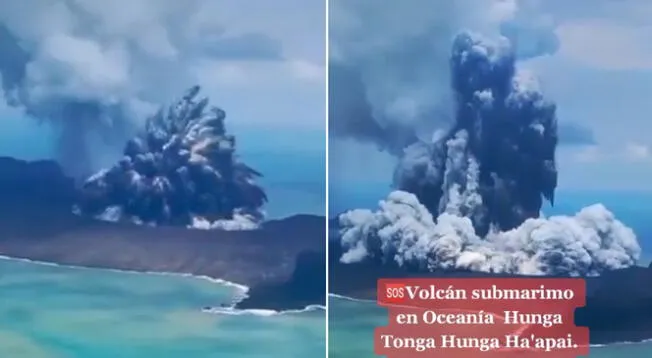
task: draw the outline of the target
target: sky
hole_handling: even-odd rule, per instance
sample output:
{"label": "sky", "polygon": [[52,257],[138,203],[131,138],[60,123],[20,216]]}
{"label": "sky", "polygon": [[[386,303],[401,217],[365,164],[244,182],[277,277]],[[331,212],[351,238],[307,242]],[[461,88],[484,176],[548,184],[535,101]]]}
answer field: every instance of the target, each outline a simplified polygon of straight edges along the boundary
{"label": "sky", "polygon": [[[444,50],[449,47],[450,34],[462,28],[490,34],[502,25],[508,25],[512,36],[517,39],[522,59],[518,66],[537,75],[546,96],[556,102],[560,126],[561,145],[557,148],[560,190],[650,190],[652,179],[652,122],[648,117],[652,110],[652,102],[649,98],[652,88],[652,4],[645,0],[545,0],[537,1],[495,0],[491,1],[459,0],[455,9],[445,3],[411,0],[389,5],[384,9],[361,11],[370,1],[358,0],[332,0],[330,17],[331,37],[331,59],[340,60],[342,56],[358,56],[365,51],[376,51],[389,43],[406,43],[426,35],[430,42],[420,42],[422,50],[410,49],[409,66],[420,69],[412,87],[403,82],[399,88],[406,96],[422,94],[413,88],[429,90],[433,98],[437,97],[437,85],[419,83],[429,81],[446,84],[445,63],[437,68],[437,53],[431,47]],[[391,156],[381,153],[373,144],[362,145],[351,139],[331,138],[330,163],[332,184],[336,186],[364,185],[371,182],[390,184],[393,165]],[[428,32],[434,23],[440,31],[430,36]],[[387,76],[382,83],[390,82],[392,74],[386,71]],[[330,83],[334,92],[338,84]],[[378,32],[369,36],[366,32]],[[399,20],[410,17],[411,21]]]}
{"label": "sky", "polygon": [[28,68],[28,85],[42,92],[58,91],[67,93],[133,99],[157,104],[178,96],[187,85],[198,84],[240,124],[249,126],[323,128],[325,72],[325,3],[320,0],[284,0],[280,1],[250,0],[245,7],[238,0],[189,0],[182,3],[172,0],[99,1],[95,0],[28,0],[24,1],[0,0],[0,22],[14,34],[32,52],[33,58]]}
{"label": "sky", "polygon": [[[237,138],[238,151],[244,162],[262,171],[271,200],[272,211],[281,216],[299,211],[323,212],[325,184],[325,106],[326,88],[325,3],[321,0],[249,0],[245,2],[234,0],[110,0],[0,0],[0,99],[0,132],[0,154],[27,159],[57,158],[61,130],[70,118],[60,117],[56,111],[64,103],[83,101],[97,104],[99,108],[119,108],[108,117],[110,131],[125,124],[138,126],[159,107],[179,97],[192,85],[199,84],[211,103],[225,110],[227,130]],[[94,141],[89,149],[97,168],[113,164],[124,143],[122,139],[110,145]],[[292,196],[281,208],[278,203],[289,189]]]}
{"label": "sky", "polygon": [[[560,149],[562,171],[562,184],[572,187],[598,187],[652,190],[652,137],[646,134],[652,132],[652,123],[648,117],[652,110],[652,102],[648,99],[652,89],[652,48],[649,39],[652,34],[652,4],[647,1],[634,0],[616,1],[594,1],[590,4],[585,0],[576,2],[572,5],[568,2],[550,2],[544,10],[559,22],[555,31],[561,43],[559,52],[553,56],[533,60],[527,64],[540,74],[550,94],[558,103],[560,117],[570,119],[592,130],[596,144]],[[578,7],[583,2],[586,6]]]}

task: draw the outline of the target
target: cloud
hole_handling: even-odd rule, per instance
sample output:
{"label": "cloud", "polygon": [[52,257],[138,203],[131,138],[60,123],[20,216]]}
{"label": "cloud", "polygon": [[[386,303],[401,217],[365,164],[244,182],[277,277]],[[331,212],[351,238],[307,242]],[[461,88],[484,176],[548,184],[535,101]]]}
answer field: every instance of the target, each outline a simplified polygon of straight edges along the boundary
{"label": "cloud", "polygon": [[431,271],[451,269],[467,269],[477,271],[533,275],[554,275],[589,276],[598,275],[609,270],[624,268],[635,264],[641,253],[635,234],[601,204],[585,207],[573,216],[559,216],[531,218],[510,231],[493,231],[483,237],[476,233],[469,218],[445,212],[435,218],[415,196],[407,192],[393,191],[380,203],[377,211],[357,209],[344,213],[339,217],[341,239],[344,253],[339,260],[345,263],[353,263],[372,258],[414,270]]}
{"label": "cloud", "polygon": [[[123,6],[110,3],[86,0],[76,0],[68,2],[41,0],[35,1],[28,7],[0,0],[0,21],[10,33],[20,41],[20,46],[32,57],[26,61],[29,68],[26,77],[40,85],[44,77],[64,81],[67,77],[72,82],[86,82],[91,78],[97,86],[104,81],[108,87],[105,91],[98,91],[97,96],[113,95],[120,87],[155,92],[152,87],[160,90],[163,83],[171,93],[178,91],[178,80],[188,80],[188,69],[198,61],[208,60],[229,62],[238,61],[268,61],[284,67],[297,61],[294,57],[284,52],[282,39],[272,37],[263,32],[232,31],[222,25],[220,16],[208,17],[203,12],[212,8],[211,1],[191,0],[180,6],[174,1],[137,0],[130,3],[130,13],[125,15]],[[152,85],[148,85],[153,77],[160,75],[163,70],[168,72]],[[78,94],[88,92],[86,88],[79,88]],[[43,18],[52,11],[52,18]],[[61,75],[61,69],[69,71]],[[105,73],[101,78],[98,72]],[[148,92],[150,97],[157,97]]]}
{"label": "cloud", "polygon": [[579,149],[575,152],[573,156],[576,161],[584,163],[593,163],[599,161],[602,156],[601,150],[600,150],[599,146],[595,145],[591,145],[589,146],[583,147]]}
{"label": "cloud", "polygon": [[193,70],[197,83],[205,84],[208,89],[215,86],[222,87],[228,87],[232,89],[257,87],[270,89],[291,79],[303,85],[324,84],[325,71],[322,66],[302,61],[288,61],[281,64],[257,61],[237,61],[207,60],[196,64]]}
{"label": "cloud", "polygon": [[323,66],[306,61],[300,60],[294,60],[289,62],[290,69],[295,77],[301,80],[304,80],[308,82],[312,82],[323,83],[325,76],[325,67]]}
{"label": "cloud", "polygon": [[[131,0],[127,12],[124,3],[89,0],[33,0],[28,3],[0,0],[0,72],[3,77],[3,91],[8,104],[21,109],[29,116],[58,125],[61,133],[58,157],[72,171],[78,163],[95,170],[109,163],[94,163],[108,152],[118,155],[122,143],[154,108],[171,100],[183,89],[198,83],[229,113],[248,113],[239,121],[253,124],[306,123],[322,127],[322,114],[314,115],[314,103],[323,102],[324,78],[319,73],[324,66],[324,26],[315,17],[324,17],[324,5],[316,1],[287,0],[274,2],[252,1],[245,7],[237,0],[189,0],[182,3],[174,0]],[[255,109],[242,109],[245,103],[256,102]],[[79,147],[88,157],[78,157]],[[304,120],[309,110],[314,119]],[[303,16],[293,16],[293,11],[300,11]]]}
{"label": "cloud", "polygon": [[649,146],[643,144],[631,142],[626,144],[625,149],[625,157],[632,161],[644,161],[650,159],[651,154]]}
{"label": "cloud", "polygon": [[593,68],[607,70],[652,70],[652,48],[649,44],[648,38],[652,30],[652,25],[635,25],[617,22],[605,19],[585,19],[562,24],[557,28],[556,32],[561,41],[560,56]]}
{"label": "cloud", "polygon": [[280,41],[273,39],[266,35],[257,33],[250,33],[226,38],[218,38],[204,45],[203,49],[208,56],[222,59],[245,60],[283,60],[283,54],[282,45]]}
{"label": "cloud", "polygon": [[330,63],[329,125],[333,135],[353,138],[374,143],[392,152],[398,152],[417,137],[428,138],[434,131],[449,127],[453,117],[452,98],[449,83],[449,50],[454,36],[461,30],[472,30],[489,36],[500,35],[507,37],[515,47],[516,55],[523,59],[554,53],[558,46],[553,23],[539,14],[537,1],[490,0],[486,1],[466,0],[451,2],[435,2],[424,0],[397,1],[379,7],[375,1],[363,0],[335,0],[330,2]]}
{"label": "cloud", "polygon": [[59,95],[74,96],[79,98],[99,96],[111,93],[119,93],[128,90],[129,84],[130,58],[125,48],[121,44],[102,46],[94,41],[66,34],[56,34],[44,39],[33,61],[28,64],[28,80],[33,86],[32,91],[45,96],[52,92]]}
{"label": "cloud", "polygon": [[[3,101],[0,101],[0,117],[8,116],[8,115],[16,110]],[[0,98],[4,98],[5,96],[4,90],[0,87]],[[0,83],[2,83],[2,75],[0,72]]]}
{"label": "cloud", "polygon": [[[522,59],[526,59],[546,55],[554,55],[559,49],[560,45],[560,41],[554,29],[557,25],[557,21],[552,17],[546,14],[541,8],[542,2],[535,0],[511,0],[507,1],[503,1],[504,14],[501,18],[500,29],[501,34],[509,39],[516,49],[517,56]],[[493,7],[496,8],[501,7],[500,2]]]}
{"label": "cloud", "polygon": [[247,68],[248,66],[241,62],[237,61],[232,61],[228,62],[222,61],[208,61],[196,66],[196,75],[198,79],[205,78],[216,83],[219,83],[223,85],[231,86],[241,84],[247,84],[250,76],[247,72]]}
{"label": "cloud", "polygon": [[635,142],[628,142],[621,146],[620,148],[612,149],[597,145],[591,145],[580,147],[573,152],[572,156],[575,161],[583,163],[612,162],[620,162],[624,161],[633,162],[637,162],[646,161],[652,158],[652,154],[649,145]]}

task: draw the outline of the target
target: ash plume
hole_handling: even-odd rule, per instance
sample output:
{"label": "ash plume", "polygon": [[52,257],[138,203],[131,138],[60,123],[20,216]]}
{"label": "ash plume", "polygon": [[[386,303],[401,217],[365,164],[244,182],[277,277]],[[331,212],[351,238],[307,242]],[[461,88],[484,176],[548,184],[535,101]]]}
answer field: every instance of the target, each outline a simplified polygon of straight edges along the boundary
{"label": "ash plume", "polygon": [[394,183],[397,190],[381,203],[379,211],[355,210],[340,215],[341,238],[344,249],[343,262],[355,262],[370,256],[421,270],[457,268],[496,272],[532,274],[594,275],[606,270],[630,266],[636,263],[641,251],[633,231],[622,224],[602,205],[586,207],[573,217],[539,217],[544,199],[553,203],[557,181],[555,158],[558,134],[555,104],[544,98],[533,75],[518,69],[514,49],[506,38],[500,37],[493,41],[473,33],[461,33],[454,38],[450,59],[451,89],[453,96],[453,123],[447,131],[435,131],[429,140],[419,140],[404,149],[394,174]]}
{"label": "ash plume", "polygon": [[[450,52],[449,43],[462,29],[469,29],[492,36],[502,35],[515,44],[514,50],[519,59],[528,59],[555,53],[559,48],[555,21],[540,12],[541,2],[525,0],[463,0],[451,1],[409,0],[379,4],[372,0],[330,0],[329,69],[329,130],[333,138],[351,138],[363,143],[371,143],[393,155],[400,154],[404,147],[413,143],[419,138],[429,140],[433,131],[448,128],[455,122],[452,105],[455,96],[447,82],[451,76],[449,62]],[[561,129],[565,132],[566,123],[562,123]]]}
{"label": "ash plume", "polygon": [[[508,41],[502,38],[494,43],[475,35],[464,33],[455,38],[450,62],[455,103],[455,122],[450,130],[429,142],[419,142],[407,147],[395,174],[395,185],[397,189],[415,193],[421,202],[434,213],[456,210],[462,215],[471,217],[474,226],[480,235],[485,235],[492,224],[503,230],[509,230],[521,224],[525,219],[538,217],[542,204],[542,197],[553,201],[557,178],[555,163],[555,149],[557,142],[557,123],[554,104],[544,99],[533,77],[516,71],[514,54]],[[465,204],[467,200],[473,201],[472,205]]]}
{"label": "ash plume", "polygon": [[[32,52],[5,26],[0,23],[0,72],[2,79],[3,100],[9,105],[23,110],[24,114],[41,122],[54,125],[59,132],[57,157],[65,166],[68,173],[76,177],[87,174],[93,166],[94,146],[88,145],[93,141],[99,140],[106,144],[124,140],[133,129],[131,120],[136,110],[128,100],[118,100],[107,93],[108,89],[89,88],[92,84],[75,82],[71,69],[58,68],[52,59],[46,60],[42,58],[43,54]],[[49,46],[64,47],[74,40],[61,37],[50,41]],[[110,74],[106,73],[94,79],[97,81],[109,81]],[[58,69],[43,73],[42,69],[49,66]],[[40,67],[33,64],[40,61]]]}
{"label": "ash plume", "polygon": [[104,169],[87,179],[82,188],[82,198],[76,209],[79,213],[107,220],[133,222],[157,225],[180,225],[205,229],[219,228],[228,230],[253,229],[262,221],[264,214],[261,209],[267,199],[265,192],[253,180],[261,174],[239,161],[235,154],[236,144],[235,137],[226,133],[225,122],[226,113],[218,107],[210,107],[208,98],[197,98],[200,88],[196,86],[189,89],[179,101],[147,118],[144,130],[126,143],[121,160],[109,169]]}
{"label": "ash plume", "polygon": [[[207,91],[228,86],[219,69],[229,68],[235,63],[254,70],[278,67],[289,73],[278,76],[293,79],[295,54],[286,53],[284,33],[260,29],[269,28],[275,21],[256,22],[243,24],[237,16],[250,17],[264,9],[260,6],[253,6],[244,11],[232,0],[216,2],[212,0],[135,0],[129,2],[129,12],[121,2],[90,0],[32,0],[26,1],[0,0],[0,100],[12,107],[17,119],[41,124],[48,132],[46,140],[53,141],[57,152],[51,153],[68,175],[80,180],[116,161],[123,144],[143,125],[142,120],[162,103],[167,103],[177,96],[179,87],[189,87],[194,84],[204,84]],[[283,12],[279,10],[273,15],[266,14],[271,20]],[[246,74],[253,78],[258,74]]]}

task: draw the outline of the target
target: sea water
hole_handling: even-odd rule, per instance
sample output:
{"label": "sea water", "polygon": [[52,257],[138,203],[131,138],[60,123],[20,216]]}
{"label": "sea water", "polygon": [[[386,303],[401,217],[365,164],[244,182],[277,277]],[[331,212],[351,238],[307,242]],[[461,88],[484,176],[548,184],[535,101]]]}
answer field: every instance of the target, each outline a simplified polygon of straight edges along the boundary
{"label": "sea water", "polygon": [[239,311],[227,310],[221,313],[203,311],[204,307],[230,303],[243,292],[236,287],[198,278],[169,275],[131,273],[115,271],[64,267],[4,259],[0,261],[0,358],[174,358],[189,357],[198,358],[229,357],[321,357],[325,351],[325,313],[323,309],[315,309],[299,312],[277,314],[267,311]]}
{"label": "sea water", "polygon": [[[330,296],[329,301],[329,358],[372,358],[377,357],[373,351],[373,333],[375,327],[388,325],[387,310],[377,306],[374,302],[350,299],[342,297]],[[652,342],[644,343],[626,343],[595,347],[591,347],[589,358],[647,358],[652,356]]]}

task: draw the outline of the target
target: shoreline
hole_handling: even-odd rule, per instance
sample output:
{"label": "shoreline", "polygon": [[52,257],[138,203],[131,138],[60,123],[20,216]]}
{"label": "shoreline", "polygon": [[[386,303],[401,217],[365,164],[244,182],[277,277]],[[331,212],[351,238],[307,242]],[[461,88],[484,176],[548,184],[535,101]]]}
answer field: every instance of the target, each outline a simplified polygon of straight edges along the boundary
{"label": "shoreline", "polygon": [[247,286],[217,278],[213,278],[208,276],[197,276],[192,274],[171,272],[143,271],[127,270],[111,268],[101,268],[85,266],[80,266],[63,264],[52,262],[32,260],[28,258],[13,257],[0,255],[0,260],[16,261],[31,264],[54,267],[84,270],[99,270],[118,273],[133,274],[158,275],[163,276],[173,276],[184,277],[203,280],[233,288],[242,292],[245,293],[250,289]]}
{"label": "shoreline", "polygon": [[[320,236],[316,229],[323,231],[323,218],[301,215],[267,223],[262,229],[236,232],[140,227],[92,221],[71,215],[69,220],[86,222],[73,224],[64,232],[34,233],[20,223],[19,217],[5,213],[0,212],[0,254],[9,258],[34,263],[91,269],[100,269],[143,274],[176,275],[204,279],[237,289],[243,295],[235,304],[234,309],[265,309],[279,311],[303,309],[312,305],[325,305],[325,254],[325,249],[319,247]],[[305,224],[305,230],[293,231],[292,226]]]}
{"label": "shoreline", "polygon": [[72,212],[78,193],[74,180],[66,176],[56,162],[50,160],[26,161],[8,157],[0,157],[0,220],[0,254],[12,258],[69,266],[146,273],[165,273],[206,277],[247,287],[246,297],[235,304],[237,309],[268,309],[278,311],[302,309],[311,305],[326,305],[326,218],[322,216],[299,214],[284,218],[266,221],[258,229],[233,231],[189,229],[185,227],[165,226],[154,227],[130,223],[108,222],[76,215]]}
{"label": "shoreline", "polygon": [[275,310],[270,309],[252,308],[242,309],[238,308],[238,303],[248,298],[249,287],[235,282],[228,281],[223,279],[206,276],[199,276],[187,273],[148,271],[140,271],[120,269],[70,265],[43,261],[37,261],[26,258],[14,257],[0,255],[0,260],[11,261],[58,268],[78,270],[98,270],[123,274],[146,275],[168,276],[202,280],[234,290],[236,294],[235,297],[239,294],[243,295],[241,299],[235,300],[233,305],[221,307],[209,307],[199,308],[202,312],[217,314],[242,315],[250,314],[260,316],[270,316],[292,314],[321,310],[325,310],[327,306],[312,304],[299,309]]}

